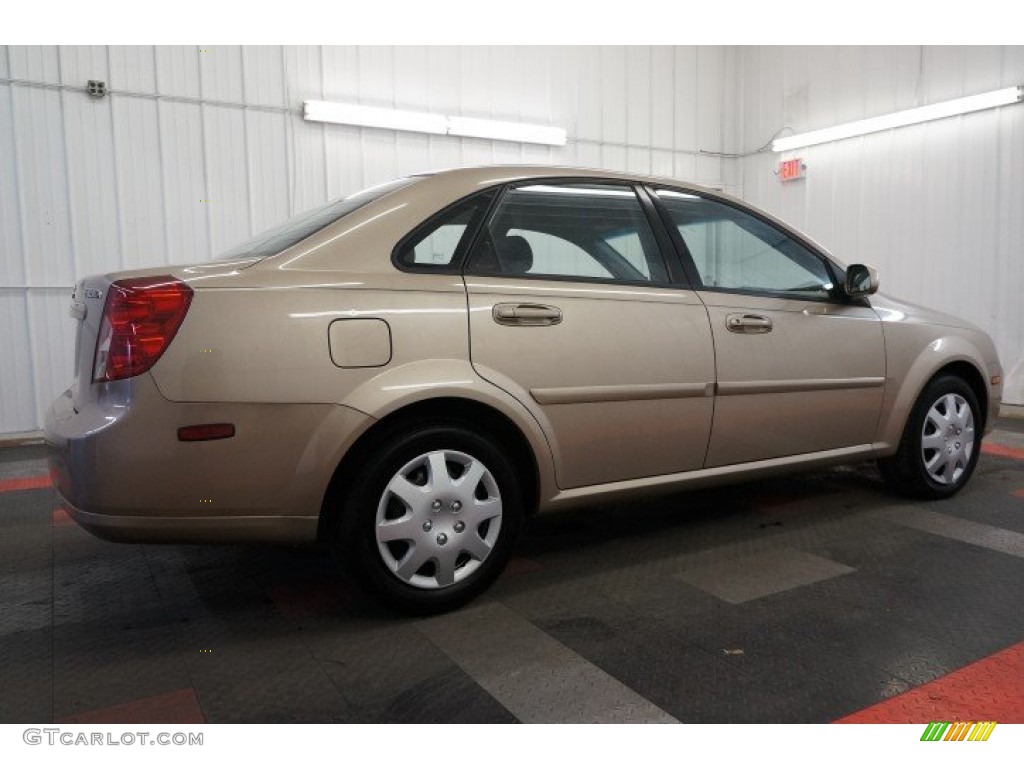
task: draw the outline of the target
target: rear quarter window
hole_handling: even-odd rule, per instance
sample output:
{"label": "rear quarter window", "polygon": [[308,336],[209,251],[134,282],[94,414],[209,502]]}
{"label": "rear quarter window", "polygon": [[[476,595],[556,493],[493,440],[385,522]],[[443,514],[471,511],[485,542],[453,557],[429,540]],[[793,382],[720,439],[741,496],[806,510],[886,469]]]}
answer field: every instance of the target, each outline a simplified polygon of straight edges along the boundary
{"label": "rear quarter window", "polygon": [[219,255],[217,261],[248,258],[260,259],[278,254],[364,206],[412,183],[416,180],[407,177],[374,186],[306,212],[263,232]]}

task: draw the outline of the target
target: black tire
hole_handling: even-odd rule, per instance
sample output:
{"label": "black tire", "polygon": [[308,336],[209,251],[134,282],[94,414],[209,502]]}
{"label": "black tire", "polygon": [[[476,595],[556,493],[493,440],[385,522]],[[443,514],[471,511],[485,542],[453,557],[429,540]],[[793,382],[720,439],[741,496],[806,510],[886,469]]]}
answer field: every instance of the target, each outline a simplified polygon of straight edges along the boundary
{"label": "black tire", "polygon": [[[953,374],[941,374],[929,382],[919,396],[910,413],[897,452],[894,456],[879,460],[878,464],[883,477],[891,488],[902,495],[923,499],[939,499],[951,497],[964,487],[973,473],[980,453],[983,425],[982,414],[976,394],[964,380]],[[930,408],[947,395],[960,396],[970,408],[973,419],[973,446],[962,472],[951,481],[940,482],[933,478],[926,467],[923,446],[925,425]],[[950,436],[952,446],[957,445],[955,427]]]}
{"label": "black tire", "polygon": [[[368,591],[392,607],[405,613],[430,614],[452,610],[469,602],[487,589],[503,571],[521,528],[525,509],[523,496],[515,467],[497,441],[462,422],[446,421],[413,424],[392,432],[358,465],[342,494],[338,494],[334,502],[339,508],[326,510],[330,543],[342,566]],[[383,501],[388,485],[402,469],[419,457],[441,451],[463,454],[482,463],[496,484],[501,508],[500,522],[491,551],[466,574],[447,586],[416,586],[401,579],[386,562],[377,539],[378,509],[398,500]],[[436,513],[437,531],[446,530],[453,542],[471,533],[464,523],[462,532],[456,535],[451,527],[460,520],[447,506]],[[430,564],[417,579],[441,578],[429,576]],[[466,567],[465,561],[461,567],[456,564],[456,575]],[[487,531],[492,523],[483,523],[481,530]],[[403,558],[400,552],[393,556],[398,562]],[[415,545],[408,542],[406,553]],[[469,557],[464,551],[458,558]]]}

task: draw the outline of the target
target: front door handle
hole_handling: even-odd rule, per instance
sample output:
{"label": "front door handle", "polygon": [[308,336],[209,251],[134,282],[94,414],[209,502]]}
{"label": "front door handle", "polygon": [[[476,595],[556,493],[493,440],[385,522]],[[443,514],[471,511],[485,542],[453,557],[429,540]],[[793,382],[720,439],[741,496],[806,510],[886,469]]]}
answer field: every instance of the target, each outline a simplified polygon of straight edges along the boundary
{"label": "front door handle", "polygon": [[493,317],[496,322],[503,325],[528,326],[545,326],[556,325],[562,321],[562,312],[560,308],[548,305],[525,303],[501,303],[493,306]]}
{"label": "front door handle", "polygon": [[767,333],[771,331],[773,327],[771,319],[761,315],[744,313],[742,314],[729,314],[726,319],[726,325],[728,330],[735,333],[743,333],[752,334]]}

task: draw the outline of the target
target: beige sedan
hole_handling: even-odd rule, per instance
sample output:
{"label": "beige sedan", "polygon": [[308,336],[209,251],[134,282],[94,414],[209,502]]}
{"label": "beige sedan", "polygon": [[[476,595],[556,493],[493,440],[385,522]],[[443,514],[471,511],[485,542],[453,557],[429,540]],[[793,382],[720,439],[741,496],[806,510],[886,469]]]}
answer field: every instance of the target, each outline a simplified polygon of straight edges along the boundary
{"label": "beige sedan", "polygon": [[760,477],[766,474],[878,458],[886,479],[901,492],[929,498],[949,497],[968,482],[1000,405],[1002,372],[990,337],[965,321],[879,295],[874,269],[858,264],[845,266],[801,233],[729,196],[676,181],[570,168],[493,166],[403,178],[336,201],[262,235],[211,263],[88,277],[75,290],[71,311],[79,323],[75,382],[50,408],[45,428],[56,484],[66,510],[83,528],[122,541],[206,541],[327,542],[363,584],[394,605],[417,611],[449,610],[483,591],[504,567],[524,518],[534,513]]}

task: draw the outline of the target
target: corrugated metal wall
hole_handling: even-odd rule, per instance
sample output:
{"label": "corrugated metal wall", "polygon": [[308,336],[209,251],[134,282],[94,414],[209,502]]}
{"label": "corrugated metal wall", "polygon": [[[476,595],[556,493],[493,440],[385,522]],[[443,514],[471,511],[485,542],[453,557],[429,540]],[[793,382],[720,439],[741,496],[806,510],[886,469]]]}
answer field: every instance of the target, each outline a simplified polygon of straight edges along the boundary
{"label": "corrugated metal wall", "polygon": [[[883,290],[906,299],[945,310],[969,319],[986,329],[995,339],[1006,373],[1006,402],[1024,402],[1024,107],[1015,105],[799,150],[793,154],[806,160],[806,179],[782,184],[773,173],[780,156],[768,152],[743,159],[741,172],[743,197],[803,229],[844,260],[868,262],[879,267]],[[757,47],[736,49],[741,102],[727,117],[730,143],[748,150],[761,146],[779,129],[787,125],[799,132],[1024,83],[1024,47]]]}
{"label": "corrugated metal wall", "polygon": [[[725,48],[451,47],[6,47],[0,52],[0,433],[35,430],[50,401],[70,383],[74,325],[67,314],[71,285],[85,274],[142,266],[201,260],[303,209],[401,174],[456,165],[531,162],[594,166],[676,176],[735,190],[721,159],[698,155],[696,149],[721,150],[724,136],[723,103],[730,91],[734,53]],[[507,143],[309,124],[300,119],[300,102],[308,97],[566,126],[569,145],[556,149]],[[114,93],[100,100],[89,97],[82,88],[89,79],[104,80]]]}

